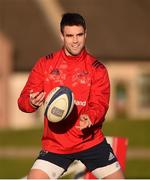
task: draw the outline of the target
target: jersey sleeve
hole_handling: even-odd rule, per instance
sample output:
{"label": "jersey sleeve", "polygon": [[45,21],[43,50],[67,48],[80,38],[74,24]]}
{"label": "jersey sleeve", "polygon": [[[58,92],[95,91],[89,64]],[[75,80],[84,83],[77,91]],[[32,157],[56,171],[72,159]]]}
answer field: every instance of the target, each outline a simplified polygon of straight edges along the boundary
{"label": "jersey sleeve", "polygon": [[98,62],[95,67],[93,75],[92,82],[91,90],[86,111],[87,111],[87,115],[88,114],[93,125],[98,123],[102,123],[104,121],[105,117],[107,111],[109,106],[110,90],[110,83],[108,73],[106,68],[105,67],[105,66]]}
{"label": "jersey sleeve", "polygon": [[30,103],[30,91],[33,90],[33,92],[39,92],[43,91],[44,74],[44,60],[42,57],[41,59],[37,61],[37,62],[34,66],[30,73],[27,81],[21,93],[19,98],[18,99],[18,106],[20,110],[24,112],[28,112],[28,113],[36,111],[37,110],[36,106],[35,109]]}

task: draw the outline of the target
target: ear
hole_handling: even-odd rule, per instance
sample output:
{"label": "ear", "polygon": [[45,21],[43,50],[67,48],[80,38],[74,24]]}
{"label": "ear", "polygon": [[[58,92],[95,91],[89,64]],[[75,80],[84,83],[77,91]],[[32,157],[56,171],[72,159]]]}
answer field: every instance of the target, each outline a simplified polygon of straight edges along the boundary
{"label": "ear", "polygon": [[87,29],[85,32],[85,39],[87,36]]}
{"label": "ear", "polygon": [[64,36],[61,32],[60,34],[60,37],[63,42],[64,42]]}

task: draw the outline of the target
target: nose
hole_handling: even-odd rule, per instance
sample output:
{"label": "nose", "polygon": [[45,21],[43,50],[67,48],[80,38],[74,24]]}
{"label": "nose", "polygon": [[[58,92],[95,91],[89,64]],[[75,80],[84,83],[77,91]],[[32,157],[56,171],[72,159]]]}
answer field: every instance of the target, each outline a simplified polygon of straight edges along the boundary
{"label": "nose", "polygon": [[77,36],[73,36],[73,42],[76,43],[78,42],[78,37]]}

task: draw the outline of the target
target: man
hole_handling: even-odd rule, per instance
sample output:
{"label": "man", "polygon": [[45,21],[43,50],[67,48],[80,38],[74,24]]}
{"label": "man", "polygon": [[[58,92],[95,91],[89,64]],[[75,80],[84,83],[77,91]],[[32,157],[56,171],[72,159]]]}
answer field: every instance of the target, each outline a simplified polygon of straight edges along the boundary
{"label": "man", "polygon": [[34,112],[42,105],[47,95],[53,88],[61,85],[69,87],[73,91],[75,99],[75,106],[70,116],[61,122],[57,123],[50,123],[45,116],[44,119],[44,130],[42,140],[42,149],[31,170],[28,175],[28,179],[39,178],[52,178],[57,179],[65,172],[70,164],[75,160],[80,160],[97,178],[124,178],[118,162],[110,146],[106,141],[101,129],[108,107],[110,91],[110,85],[107,71],[103,64],[99,62],[85,50],[86,32],[86,25],[82,15],[75,13],[67,13],[63,15],[60,25],[61,31],[61,38],[63,42],[63,48],[57,52],[51,54],[45,57],[43,57],[36,63],[31,72],[27,82],[18,100],[18,104],[20,109],[25,112]]}

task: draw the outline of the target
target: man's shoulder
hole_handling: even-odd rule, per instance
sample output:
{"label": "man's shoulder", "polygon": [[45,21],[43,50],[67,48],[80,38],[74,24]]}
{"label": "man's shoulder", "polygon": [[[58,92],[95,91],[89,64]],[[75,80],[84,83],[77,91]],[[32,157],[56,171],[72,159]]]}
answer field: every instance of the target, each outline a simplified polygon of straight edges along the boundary
{"label": "man's shoulder", "polygon": [[51,60],[53,57],[53,53],[50,53],[46,55],[43,57],[45,60]]}
{"label": "man's shoulder", "polygon": [[101,62],[100,58],[98,58],[94,56],[89,53],[87,53],[87,58],[88,56],[87,60],[88,58],[88,62],[94,69],[101,68],[105,68],[104,64]]}
{"label": "man's shoulder", "polygon": [[51,60],[56,57],[59,56],[59,55],[61,51],[61,50],[53,52],[52,52],[42,57],[43,59],[47,60]]}

